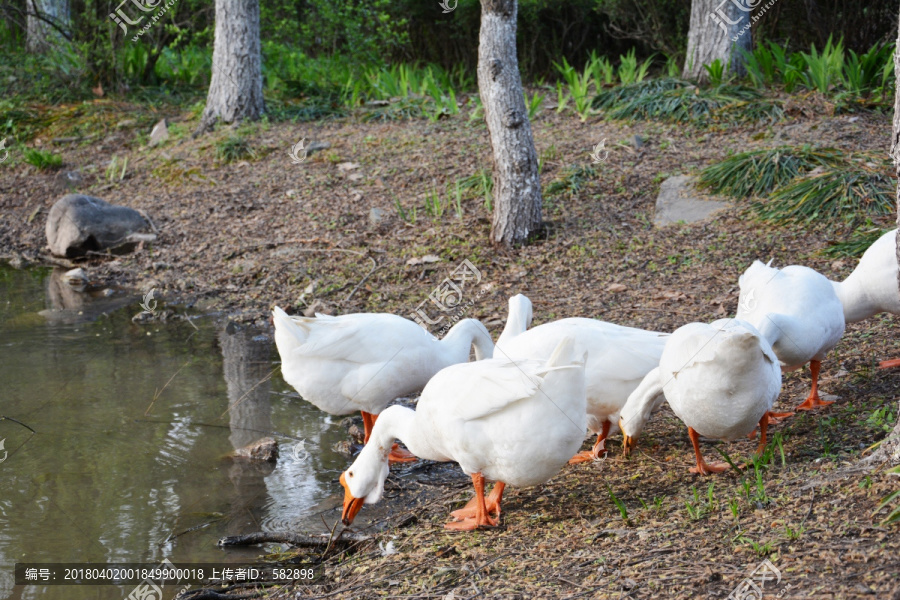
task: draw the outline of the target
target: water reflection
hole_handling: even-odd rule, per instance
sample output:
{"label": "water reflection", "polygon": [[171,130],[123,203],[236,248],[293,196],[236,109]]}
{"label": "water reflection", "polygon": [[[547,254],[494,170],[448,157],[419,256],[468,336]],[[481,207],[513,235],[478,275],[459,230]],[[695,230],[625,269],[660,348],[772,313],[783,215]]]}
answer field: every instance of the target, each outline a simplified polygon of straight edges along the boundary
{"label": "water reflection", "polygon": [[[0,466],[0,598],[123,598],[130,590],[113,587],[8,587],[14,562],[74,562],[216,562],[257,557],[259,548],[223,551],[215,545],[222,536],[261,530],[325,530],[317,513],[341,502],[336,478],[348,460],[329,449],[347,434],[319,411],[299,399],[279,376],[272,342],[242,328],[223,329],[211,319],[143,324],[132,323],[131,317],[140,310],[134,298],[127,307],[107,313],[110,304],[70,295],[49,270],[15,271],[0,267],[0,380],[4,385],[0,412],[28,424],[38,432],[13,455],[30,432],[7,421],[0,421],[0,437],[11,454]],[[230,452],[269,434],[280,442],[282,452],[278,463],[264,467],[225,459]],[[73,317],[49,320],[40,315],[45,309]],[[301,438],[309,455],[290,452]]]}

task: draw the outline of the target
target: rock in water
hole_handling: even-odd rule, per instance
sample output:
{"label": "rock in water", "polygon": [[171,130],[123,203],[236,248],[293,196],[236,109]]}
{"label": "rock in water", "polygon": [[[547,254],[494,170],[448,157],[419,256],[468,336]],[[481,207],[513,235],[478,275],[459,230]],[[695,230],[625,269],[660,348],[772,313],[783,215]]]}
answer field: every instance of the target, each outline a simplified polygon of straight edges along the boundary
{"label": "rock in water", "polygon": [[48,245],[53,254],[68,257],[81,256],[92,250],[96,251],[155,240],[156,236],[149,232],[151,226],[138,211],[127,207],[112,205],[101,199],[78,194],[69,194],[58,200],[50,210],[46,225],[46,233]]}
{"label": "rock in water", "polygon": [[240,458],[258,461],[272,462],[278,459],[279,453],[277,441],[270,437],[264,437],[242,448],[236,449],[231,456],[235,458]]}

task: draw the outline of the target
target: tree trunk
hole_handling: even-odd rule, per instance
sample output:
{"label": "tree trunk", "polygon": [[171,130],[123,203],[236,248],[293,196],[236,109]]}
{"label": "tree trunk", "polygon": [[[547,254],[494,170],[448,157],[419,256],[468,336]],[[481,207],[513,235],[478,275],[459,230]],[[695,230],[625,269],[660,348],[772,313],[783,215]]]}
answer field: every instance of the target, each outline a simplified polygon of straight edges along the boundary
{"label": "tree trunk", "polygon": [[70,22],[70,11],[69,0],[26,0],[27,21],[26,30],[26,48],[29,53],[42,53],[53,47],[65,43],[65,37],[60,33],[59,29],[67,30]]}
{"label": "tree trunk", "polygon": [[724,72],[742,76],[746,74],[743,58],[738,48],[751,51],[750,10],[747,5],[757,6],[760,2],[752,0],[741,0],[741,6],[734,0],[692,0],[686,59],[682,77],[702,81],[708,80],[708,74],[703,67],[719,59],[725,68]]}
{"label": "tree trunk", "polygon": [[208,130],[218,121],[232,123],[237,121],[258,119],[264,111],[262,88],[260,42],[260,15],[259,0],[215,0],[215,37],[211,81],[206,106],[196,135]]}
{"label": "tree trunk", "polygon": [[[891,143],[891,153],[898,185],[896,193],[898,214],[897,219],[897,224],[900,228],[900,54],[896,48],[894,54],[895,88],[894,110]],[[889,461],[893,464],[900,464],[900,403],[897,410],[898,420],[890,435],[884,441],[879,449],[880,459]],[[898,236],[896,255],[900,265],[900,236]],[[900,21],[898,21],[898,34],[897,43],[900,44]],[[898,272],[898,293],[900,293],[900,272]]]}
{"label": "tree trunk", "polygon": [[508,245],[523,242],[541,226],[542,200],[536,151],[525,105],[516,52],[517,0],[481,0],[482,9],[478,61],[478,82],[493,153],[494,202],[491,238],[492,242]]}

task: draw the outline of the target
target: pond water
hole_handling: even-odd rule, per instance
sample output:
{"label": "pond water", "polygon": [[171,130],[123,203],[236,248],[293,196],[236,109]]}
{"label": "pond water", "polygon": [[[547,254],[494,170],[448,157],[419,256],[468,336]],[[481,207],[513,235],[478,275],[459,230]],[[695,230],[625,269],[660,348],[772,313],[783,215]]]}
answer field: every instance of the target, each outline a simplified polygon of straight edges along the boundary
{"label": "pond water", "polygon": [[[265,530],[324,531],[319,514],[341,504],[338,476],[349,460],[331,450],[333,444],[347,438],[346,431],[325,414],[302,401],[280,377],[274,344],[270,338],[204,317],[139,324],[131,322],[141,300],[119,292],[110,295],[76,292],[49,269],[21,271],[0,267],[0,413],[33,428],[35,433],[9,419],[0,422],[0,598],[124,598],[134,586],[13,586],[13,565],[17,562],[158,562],[222,563],[256,558],[263,549],[220,550],[215,543],[222,536]],[[279,441],[281,455],[276,465],[268,467],[229,460],[227,454],[268,434]],[[331,523],[339,513],[326,515]]]}

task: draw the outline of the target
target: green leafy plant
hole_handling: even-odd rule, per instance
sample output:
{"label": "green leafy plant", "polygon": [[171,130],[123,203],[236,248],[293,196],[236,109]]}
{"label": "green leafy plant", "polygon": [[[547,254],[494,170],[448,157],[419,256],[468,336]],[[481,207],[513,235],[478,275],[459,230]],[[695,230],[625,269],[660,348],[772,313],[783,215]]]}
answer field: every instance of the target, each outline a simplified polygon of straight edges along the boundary
{"label": "green leafy plant", "polygon": [[843,41],[839,40],[835,45],[830,36],[821,53],[817,52],[815,45],[813,44],[809,53],[800,53],[807,69],[802,73],[805,84],[809,89],[818,91],[822,93],[827,93],[835,82],[840,81],[844,58]]}
{"label": "green leafy plant", "polygon": [[[873,514],[873,516],[881,511],[886,507],[890,509],[889,513],[881,520],[880,525],[885,526],[900,521],[900,489],[891,493],[880,502]],[[887,474],[896,475],[900,474],[900,466],[896,466],[886,471]],[[890,505],[896,501],[896,506],[892,507]]]}
{"label": "green leafy plant", "polygon": [[256,153],[244,137],[237,135],[229,135],[228,137],[216,143],[216,156],[220,161],[228,163],[244,159],[251,159],[257,157]]}
{"label": "green leafy plant", "polygon": [[708,76],[710,84],[716,86],[726,83],[727,79],[725,69],[725,65],[722,60],[717,58],[712,63],[704,65],[703,66]]}
{"label": "green leafy plant", "polygon": [[48,170],[58,168],[62,166],[62,157],[50,151],[43,150],[36,148],[25,148],[24,153],[24,158],[25,162],[34,166],[40,170]]}
{"label": "green leafy plant", "polygon": [[563,171],[560,177],[551,182],[546,186],[544,191],[546,196],[550,197],[560,194],[566,194],[571,195],[580,191],[588,181],[597,176],[597,171],[591,167],[580,166],[578,167],[570,167]]}
{"label": "green leafy plant", "polygon": [[620,63],[617,71],[621,85],[628,85],[643,82],[652,63],[653,56],[648,58],[643,62],[639,64],[637,60],[635,48],[633,48],[625,55],[620,56]]}
{"label": "green leafy plant", "polygon": [[592,75],[589,69],[585,69],[581,74],[563,58],[562,64],[554,63],[557,69],[563,77],[568,86],[568,91],[574,103],[575,110],[583,122],[591,115],[591,104],[590,89],[592,82]]}
{"label": "green leafy plant", "polygon": [[530,121],[533,121],[540,111],[546,95],[535,92],[529,100],[527,93],[523,92],[525,97],[525,101],[528,112],[528,117]]}
{"label": "green leafy plant", "polygon": [[608,59],[604,56],[599,56],[592,50],[586,65],[585,69],[591,72],[593,83],[597,91],[614,84],[616,80],[616,70]]}
{"label": "green leafy plant", "polygon": [[631,524],[625,504],[615,495],[611,487],[612,486],[607,485],[609,497],[613,502],[618,510],[624,522],[629,525]]}

